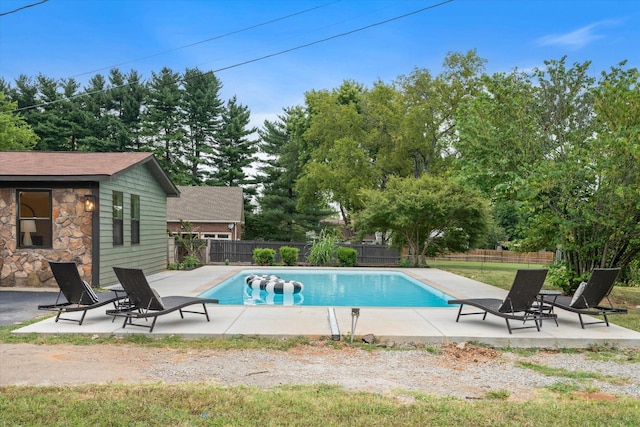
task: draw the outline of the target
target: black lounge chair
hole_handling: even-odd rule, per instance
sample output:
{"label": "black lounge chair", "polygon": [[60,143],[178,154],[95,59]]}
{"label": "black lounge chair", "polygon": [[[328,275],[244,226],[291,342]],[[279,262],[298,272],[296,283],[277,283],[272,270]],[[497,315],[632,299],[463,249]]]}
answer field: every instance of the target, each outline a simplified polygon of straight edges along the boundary
{"label": "black lounge chair", "polygon": [[[553,307],[557,307],[578,314],[581,326],[584,330],[585,325],[604,323],[609,326],[608,315],[615,314],[627,314],[627,309],[613,307],[609,297],[621,268],[597,268],[592,270],[591,274],[588,280],[585,284],[580,286],[573,296],[558,296],[545,301],[545,303]],[[582,315],[603,315],[604,321],[584,322]],[[608,306],[601,305],[604,299],[608,302]]]}
{"label": "black lounge chair", "polygon": [[[128,306],[125,310],[119,309],[107,311],[107,314],[124,317],[123,329],[126,325],[146,327],[153,331],[157,318],[162,315],[178,310],[182,319],[184,317],[183,313],[204,314],[208,322],[210,320],[206,306],[207,303],[218,303],[218,299],[203,298],[184,296],[169,296],[161,298],[153,288],[151,288],[142,270],[131,268],[113,267],[115,273],[128,297]],[[203,311],[196,311],[184,310],[184,307],[189,306],[202,303]],[[148,319],[152,318],[151,324],[133,323],[133,319]]]}
{"label": "black lounge chair", "polygon": [[[126,297],[123,295],[119,295],[113,292],[101,292],[95,293],[89,284],[82,280],[78,272],[76,264],[72,262],[58,262],[48,261],[55,279],[60,289],[56,300],[54,304],[37,306],[39,310],[57,311],[57,315],[55,321],[64,320],[78,322],[81,326],[88,310],[96,308],[112,303],[117,308],[118,301]],[[61,313],[68,313],[71,312],[82,312],[80,319],[66,318],[61,317]]]}
{"label": "black lounge chair", "polygon": [[[449,300],[448,304],[459,304],[460,306],[456,320],[457,323],[462,315],[484,314],[483,321],[488,313],[504,318],[510,335],[513,329],[523,329],[536,327],[539,332],[542,319],[554,319],[556,315],[548,312],[544,312],[534,305],[536,297],[542,286],[546,277],[548,270],[544,269],[519,269],[516,274],[514,281],[508,294],[504,300],[492,298],[462,299]],[[518,320],[524,323],[529,320],[534,320],[535,326],[512,327],[508,320]],[[462,310],[465,305],[475,306],[483,311],[468,312],[463,314]]]}

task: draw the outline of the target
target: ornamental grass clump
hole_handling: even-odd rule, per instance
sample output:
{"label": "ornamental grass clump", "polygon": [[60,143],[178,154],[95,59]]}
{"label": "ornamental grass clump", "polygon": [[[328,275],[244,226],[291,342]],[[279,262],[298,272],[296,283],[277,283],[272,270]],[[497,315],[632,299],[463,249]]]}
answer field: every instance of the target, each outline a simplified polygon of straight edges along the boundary
{"label": "ornamental grass clump", "polygon": [[317,266],[322,266],[332,264],[334,261],[337,242],[337,237],[323,229],[321,232],[319,237],[314,241],[307,258],[308,262]]}

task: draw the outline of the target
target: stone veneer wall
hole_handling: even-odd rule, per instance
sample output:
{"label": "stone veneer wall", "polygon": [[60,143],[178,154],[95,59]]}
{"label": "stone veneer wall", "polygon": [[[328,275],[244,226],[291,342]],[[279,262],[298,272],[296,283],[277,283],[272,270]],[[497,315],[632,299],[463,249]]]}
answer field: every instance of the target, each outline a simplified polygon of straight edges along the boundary
{"label": "stone veneer wall", "polygon": [[0,188],[0,287],[47,287],[58,288],[47,261],[72,261],[77,264],[81,278],[91,284],[92,270],[92,214],[84,211],[84,195],[89,194],[90,189],[58,188],[52,189],[52,248],[18,248],[16,232],[16,188]]}

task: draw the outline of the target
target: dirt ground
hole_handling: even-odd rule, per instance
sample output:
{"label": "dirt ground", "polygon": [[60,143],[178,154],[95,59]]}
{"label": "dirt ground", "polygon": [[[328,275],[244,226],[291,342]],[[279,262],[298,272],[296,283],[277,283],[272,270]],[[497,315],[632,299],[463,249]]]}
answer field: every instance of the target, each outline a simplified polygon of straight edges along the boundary
{"label": "dirt ground", "polygon": [[246,385],[267,388],[281,385],[324,384],[340,385],[346,389],[385,393],[411,390],[437,395],[447,395],[473,399],[481,398],[491,391],[507,391],[515,399],[532,397],[546,386],[559,382],[571,382],[569,379],[543,375],[519,365],[520,360],[572,370],[588,370],[614,376],[622,381],[594,382],[580,387],[589,391],[590,397],[611,398],[621,395],[640,397],[640,374],[636,364],[627,365],[617,362],[594,362],[587,360],[583,354],[566,354],[555,352],[539,352],[533,356],[522,356],[467,344],[447,345],[432,353],[422,349],[369,351],[345,345],[335,349],[324,341],[296,347],[288,351],[262,350],[180,350],[148,348],[129,345],[94,345],[84,346],[62,345],[0,344],[0,385],[63,385],[160,382],[169,383],[200,382],[224,386]]}

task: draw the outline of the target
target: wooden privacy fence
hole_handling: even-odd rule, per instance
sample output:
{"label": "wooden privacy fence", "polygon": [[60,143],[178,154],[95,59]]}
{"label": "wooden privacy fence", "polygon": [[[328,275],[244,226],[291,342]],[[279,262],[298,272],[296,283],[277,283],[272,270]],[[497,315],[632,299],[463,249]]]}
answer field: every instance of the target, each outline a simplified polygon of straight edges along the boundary
{"label": "wooden privacy fence", "polygon": [[532,264],[552,264],[554,261],[554,252],[526,252],[522,253],[504,250],[493,250],[477,249],[465,253],[453,254],[438,257],[435,259],[442,260],[467,261],[484,262],[509,263]]}
{"label": "wooden privacy fence", "polygon": [[[235,263],[253,263],[253,250],[257,248],[272,248],[276,253],[276,262],[281,262],[279,255],[279,248],[283,246],[299,248],[298,263],[302,264],[307,262],[306,258],[311,248],[311,243],[291,242],[240,241],[222,240],[215,240],[211,239],[208,244],[209,248],[209,262],[214,263],[222,263],[226,262]],[[355,249],[358,255],[357,261],[358,265],[397,265],[400,260],[400,255],[398,251],[392,248],[380,245],[352,244],[340,244],[339,246],[347,247]]]}
{"label": "wooden privacy fence", "polygon": [[[311,243],[295,242],[236,241],[208,239],[208,263],[253,263],[253,250],[257,248],[272,248],[276,253],[276,262],[280,264],[279,248],[283,246],[299,248],[298,263],[303,264],[307,262],[306,258],[311,248]],[[442,260],[486,262],[530,264],[540,264],[544,265],[553,263],[555,255],[551,252],[529,252],[523,253],[501,250],[486,250],[478,249],[464,253],[441,256],[435,259]],[[342,246],[356,249],[358,255],[357,262],[359,266],[376,265],[390,265],[394,266],[399,264],[401,257],[400,253],[395,249],[380,245],[362,244],[339,244]]]}

